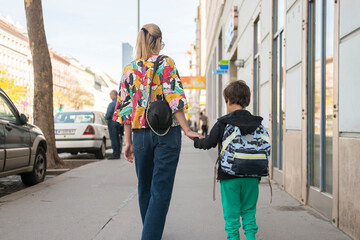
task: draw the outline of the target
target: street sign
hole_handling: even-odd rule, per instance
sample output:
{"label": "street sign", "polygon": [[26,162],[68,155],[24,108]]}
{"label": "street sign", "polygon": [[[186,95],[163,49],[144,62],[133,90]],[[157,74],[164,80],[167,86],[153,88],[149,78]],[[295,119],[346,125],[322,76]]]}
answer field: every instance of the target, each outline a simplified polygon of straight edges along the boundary
{"label": "street sign", "polygon": [[219,63],[219,65],[224,65],[222,64],[227,65],[229,64],[229,60],[220,60]]}
{"label": "street sign", "polygon": [[229,65],[227,64],[221,64],[219,65],[220,69],[225,70],[229,70]]}
{"label": "street sign", "polygon": [[228,70],[220,69],[214,69],[213,72],[213,74],[227,74],[230,72]]}
{"label": "street sign", "polygon": [[186,89],[205,89],[205,76],[183,76],[181,77],[183,88]]}

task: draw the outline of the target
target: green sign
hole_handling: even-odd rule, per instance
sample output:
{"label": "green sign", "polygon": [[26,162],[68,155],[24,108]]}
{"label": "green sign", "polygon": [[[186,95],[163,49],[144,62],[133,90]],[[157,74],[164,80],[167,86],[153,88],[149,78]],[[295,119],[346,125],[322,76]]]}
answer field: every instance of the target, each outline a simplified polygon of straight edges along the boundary
{"label": "green sign", "polygon": [[220,60],[219,63],[219,65],[228,65],[229,64],[229,60]]}

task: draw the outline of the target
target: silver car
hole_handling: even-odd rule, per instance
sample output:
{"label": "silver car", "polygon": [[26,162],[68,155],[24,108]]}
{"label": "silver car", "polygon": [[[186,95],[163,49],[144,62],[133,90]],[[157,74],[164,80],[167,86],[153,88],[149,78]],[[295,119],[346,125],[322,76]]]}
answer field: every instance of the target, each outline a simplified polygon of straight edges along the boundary
{"label": "silver car", "polygon": [[3,177],[11,175],[20,174],[23,183],[29,186],[34,185],[44,180],[46,173],[46,160],[47,142],[41,130],[34,125],[27,123],[27,118],[24,114],[20,114],[14,104],[2,89],[0,87],[0,177]]}
{"label": "silver car", "polygon": [[58,153],[68,152],[75,155],[80,152],[94,153],[97,159],[104,159],[106,156],[106,149],[111,148],[111,143],[109,135],[107,123],[102,112],[94,111],[77,111],[67,111],[59,112],[54,116],[55,128],[55,134],[56,146]]}

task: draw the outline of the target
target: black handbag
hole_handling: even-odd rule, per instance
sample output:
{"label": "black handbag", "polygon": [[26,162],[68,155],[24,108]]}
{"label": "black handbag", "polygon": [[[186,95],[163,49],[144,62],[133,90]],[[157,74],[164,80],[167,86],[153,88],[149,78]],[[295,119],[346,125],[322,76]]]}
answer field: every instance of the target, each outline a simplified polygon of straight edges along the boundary
{"label": "black handbag", "polygon": [[[166,57],[164,56],[159,56],[156,60],[154,64],[152,79],[150,85],[148,105],[145,111],[145,116],[148,127],[150,127],[153,132],[159,136],[163,136],[167,134],[172,124],[172,120],[173,118],[171,109],[168,103],[165,98],[164,93],[162,95],[162,99],[151,103],[151,98],[152,86],[154,78],[155,75],[158,68],[159,63]],[[161,134],[156,131],[157,129],[162,130],[166,130],[165,132]]]}

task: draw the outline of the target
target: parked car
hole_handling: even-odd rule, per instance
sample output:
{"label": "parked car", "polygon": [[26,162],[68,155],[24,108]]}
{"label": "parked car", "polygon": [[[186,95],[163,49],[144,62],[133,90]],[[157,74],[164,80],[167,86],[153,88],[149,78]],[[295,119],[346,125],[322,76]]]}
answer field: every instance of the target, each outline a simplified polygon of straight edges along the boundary
{"label": "parked car", "polygon": [[111,148],[111,142],[109,137],[108,126],[103,113],[96,111],[65,111],[56,113],[54,120],[55,122],[55,132],[56,146],[58,153],[68,152],[74,155],[81,152],[95,153],[97,159],[104,159],[106,155],[106,149]]}
{"label": "parked car", "polygon": [[0,87],[0,177],[3,177],[11,175],[20,174],[23,183],[29,186],[34,185],[44,180],[46,173],[46,160],[47,142],[42,132],[38,127],[27,122],[27,117],[23,114],[19,114],[19,112],[13,103],[3,90]]}

